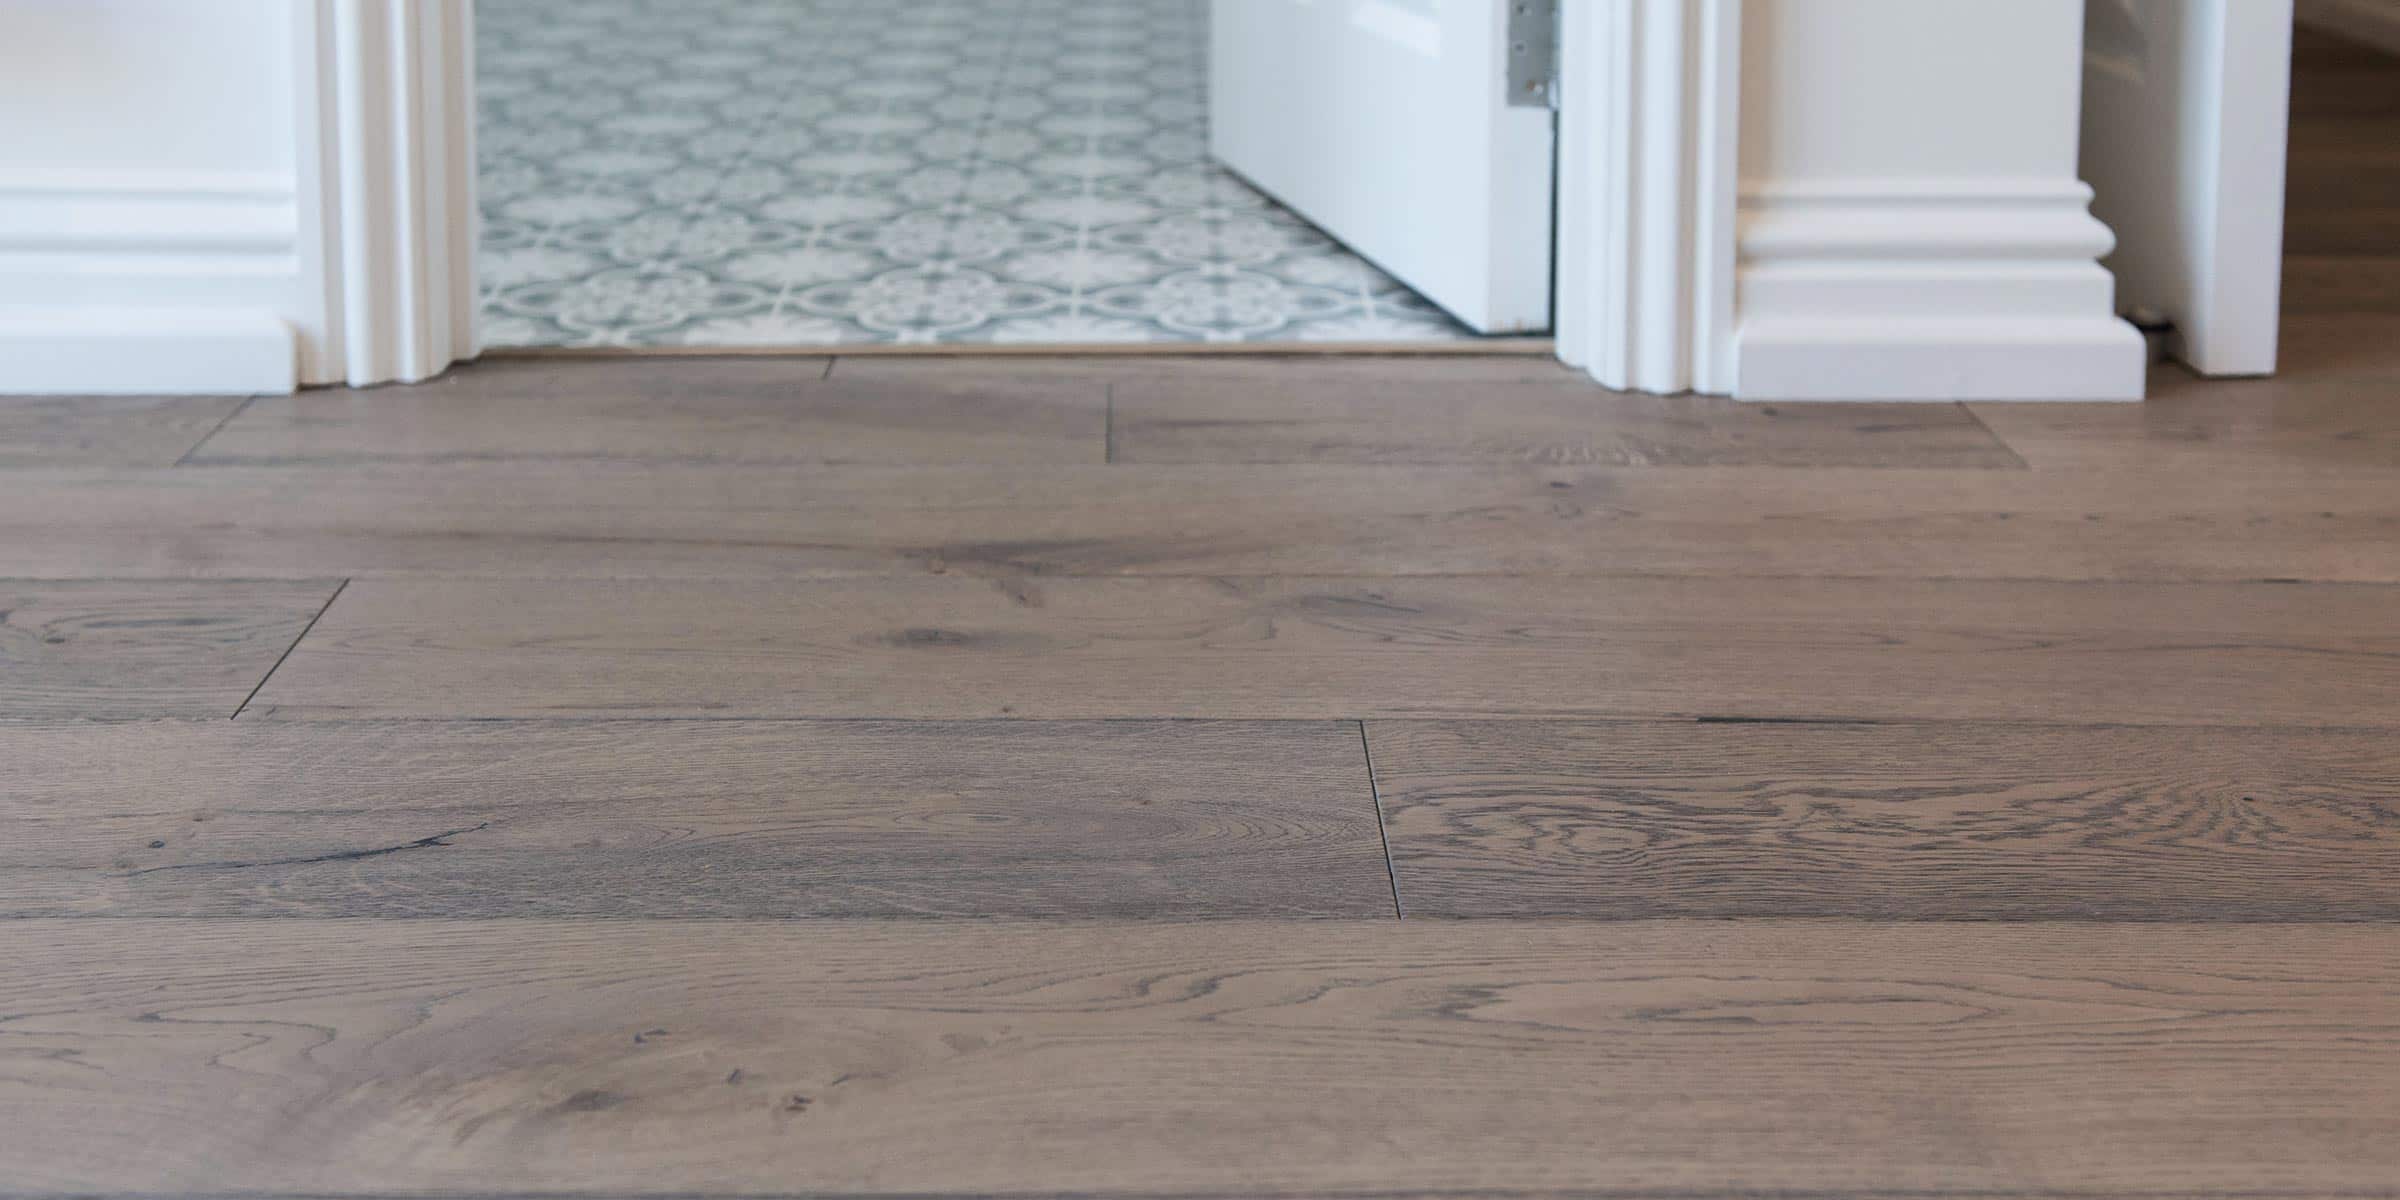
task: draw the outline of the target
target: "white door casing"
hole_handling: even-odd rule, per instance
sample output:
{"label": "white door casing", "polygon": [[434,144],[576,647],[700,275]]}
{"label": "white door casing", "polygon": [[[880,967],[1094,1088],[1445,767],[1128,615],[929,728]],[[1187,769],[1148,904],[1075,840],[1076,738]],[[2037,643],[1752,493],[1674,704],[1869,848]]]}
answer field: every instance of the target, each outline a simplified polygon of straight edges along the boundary
{"label": "white door casing", "polygon": [[2291,0],[2091,0],[2086,14],[2082,170],[2098,191],[2093,211],[2117,233],[2116,250],[2104,261],[2116,276],[2122,310],[2152,309],[2172,324],[2167,353],[2208,375],[2255,375],[2273,372],[2277,350],[2293,7]]}
{"label": "white door casing", "polygon": [[1510,46],[1506,0],[1216,0],[1210,11],[1210,146],[1219,161],[1482,333],[1533,332],[1550,326],[1554,116],[1546,104],[1511,104],[1506,83]]}
{"label": "white door casing", "polygon": [[472,0],[305,0],[299,34],[301,253],[316,284],[316,310],[300,323],[300,382],[361,385],[422,380],[477,352],[474,285],[476,250]]}
{"label": "white door casing", "polygon": [[1611,387],[1656,392],[1730,392],[1734,300],[1734,226],[1742,0],[1576,0],[1561,8],[1557,340],[1559,357]]}

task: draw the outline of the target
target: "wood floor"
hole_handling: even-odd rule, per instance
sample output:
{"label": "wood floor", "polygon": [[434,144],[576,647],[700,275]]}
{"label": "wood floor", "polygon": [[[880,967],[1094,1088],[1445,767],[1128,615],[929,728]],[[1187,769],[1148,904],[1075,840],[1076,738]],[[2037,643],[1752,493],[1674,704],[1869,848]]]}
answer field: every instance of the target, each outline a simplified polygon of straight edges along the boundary
{"label": "wood floor", "polygon": [[492,360],[420,386],[241,399],[54,399],[0,403],[0,1196],[1220,1196],[2355,1197],[2400,1195],[2400,297],[2400,69],[2362,52],[2303,38],[2284,374],[2212,383],[2161,367],[2147,405],[1786,405],[1610,394],[1537,358]]}

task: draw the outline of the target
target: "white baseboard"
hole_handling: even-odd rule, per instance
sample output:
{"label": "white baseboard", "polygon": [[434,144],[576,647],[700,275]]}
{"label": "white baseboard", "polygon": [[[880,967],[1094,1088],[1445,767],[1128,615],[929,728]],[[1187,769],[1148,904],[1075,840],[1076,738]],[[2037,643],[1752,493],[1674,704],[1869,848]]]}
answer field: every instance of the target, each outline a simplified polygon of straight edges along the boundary
{"label": "white baseboard", "polygon": [[0,170],[0,309],[97,308],[282,309],[298,291],[295,199],[288,174],[159,170]]}
{"label": "white baseboard", "polygon": [[1751,400],[2138,400],[2143,392],[2149,350],[2138,331],[2114,315],[2114,280],[2096,261],[2114,246],[2113,235],[2089,211],[2090,189],[2071,179],[1965,178],[1755,182],[1745,187],[1737,224],[1739,321],[1733,339],[1734,396]]}
{"label": "white baseboard", "polygon": [[2074,319],[1985,319],[1933,318],[1861,320],[1790,317],[1743,322],[1736,341],[1740,399],[1763,401],[2141,400],[2149,355],[2143,337],[2132,326],[2111,316]]}
{"label": "white baseboard", "polygon": [[298,217],[289,173],[158,170],[14,170],[0,171],[0,253],[100,253],[259,254],[287,257],[293,253]]}
{"label": "white baseboard", "polygon": [[2400,55],[2400,4],[2392,0],[2296,0],[2296,17],[2301,24],[2356,41]]}
{"label": "white baseboard", "polygon": [[0,394],[247,394],[291,392],[297,386],[297,353],[293,328],[270,312],[140,308],[55,308],[47,309],[0,309]]}
{"label": "white baseboard", "polygon": [[0,170],[0,394],[148,393],[254,393],[291,391],[297,382],[296,334],[282,314],[299,290],[295,201],[289,173],[158,170]]}

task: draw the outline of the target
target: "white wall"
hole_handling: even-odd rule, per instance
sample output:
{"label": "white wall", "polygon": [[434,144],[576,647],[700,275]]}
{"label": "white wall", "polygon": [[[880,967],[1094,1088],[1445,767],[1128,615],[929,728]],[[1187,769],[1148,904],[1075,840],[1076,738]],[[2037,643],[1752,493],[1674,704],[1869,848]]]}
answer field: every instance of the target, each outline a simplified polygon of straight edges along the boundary
{"label": "white wall", "polygon": [[290,176],[295,142],[283,118],[292,103],[291,6],[287,0],[9,0],[0,13],[0,162],[13,169],[269,172]]}
{"label": "white wall", "polygon": [[2091,190],[2076,179],[2083,0],[1748,0],[1744,3],[1734,365],[1736,395],[1762,399],[2139,398],[2147,352],[2137,332],[2114,317],[2111,278],[2095,262],[2113,243],[2108,230],[2088,212]]}
{"label": "white wall", "polygon": [[295,366],[289,319],[314,309],[297,254],[295,65],[303,0],[8,0],[0,5],[0,391],[281,390],[293,386]]}
{"label": "white wall", "polygon": [[1897,174],[1927,178],[2019,177],[2049,179],[2073,175],[2079,115],[2081,0],[1750,0],[1745,7],[1741,158],[1746,179],[1841,181]]}

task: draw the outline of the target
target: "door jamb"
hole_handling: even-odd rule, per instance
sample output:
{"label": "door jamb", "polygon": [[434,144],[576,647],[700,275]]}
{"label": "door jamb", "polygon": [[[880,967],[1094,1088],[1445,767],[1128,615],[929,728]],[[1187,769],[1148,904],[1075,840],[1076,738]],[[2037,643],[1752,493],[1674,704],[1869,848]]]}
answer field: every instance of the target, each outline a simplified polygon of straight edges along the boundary
{"label": "door jamb", "polygon": [[1562,5],[1556,335],[1560,357],[1611,387],[1657,392],[1732,392],[1742,0],[1607,0]]}
{"label": "door jamb", "polygon": [[475,202],[473,0],[301,0],[296,9],[299,254],[304,294],[299,329],[300,382],[360,385],[423,380],[480,350],[474,322],[477,207]]}
{"label": "door jamb", "polygon": [[[1652,391],[1731,392],[1741,0],[1581,0],[1561,6],[1558,230],[1554,309],[1559,357],[1611,386]],[[300,320],[301,382],[365,384],[423,379],[476,352],[473,0],[300,0],[298,26],[300,258],[310,317]]]}

